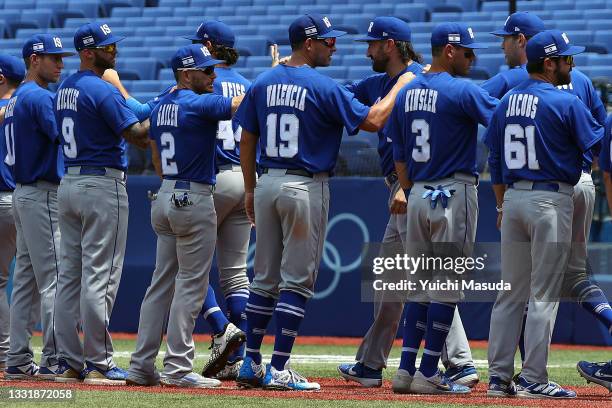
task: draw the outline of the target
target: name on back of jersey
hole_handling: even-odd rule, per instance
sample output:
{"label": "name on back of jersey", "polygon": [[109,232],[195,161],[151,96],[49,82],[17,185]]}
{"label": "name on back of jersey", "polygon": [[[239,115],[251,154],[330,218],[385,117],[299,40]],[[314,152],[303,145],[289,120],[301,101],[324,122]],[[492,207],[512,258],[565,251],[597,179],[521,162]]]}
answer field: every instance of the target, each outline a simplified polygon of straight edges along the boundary
{"label": "name on back of jersey", "polygon": [[244,84],[223,81],[221,84],[222,89],[222,93],[224,97],[234,97],[242,95],[246,92]]}
{"label": "name on back of jersey", "polygon": [[70,110],[77,111],[77,102],[79,94],[79,90],[72,88],[64,88],[58,91],[56,102],[56,109],[59,110],[66,109]]}
{"label": "name on back of jersey", "polygon": [[267,100],[267,107],[284,106],[296,108],[304,112],[305,108],[305,104],[307,93],[307,89],[297,85],[287,84],[275,84],[266,86]]}
{"label": "name on back of jersey", "polygon": [[175,104],[164,104],[160,106],[160,107],[157,113],[157,126],[169,126],[178,127],[178,115],[179,105]]}
{"label": "name on back of jersey", "polygon": [[408,90],[406,94],[405,105],[405,112],[417,111],[418,110],[436,113],[436,104],[438,95],[438,91],[433,89],[428,89],[412,89]]}
{"label": "name on back of jersey", "polygon": [[13,116],[14,112],[14,110],[18,96],[16,96],[11,98],[6,106],[5,111],[5,119],[11,118]]}
{"label": "name on back of jersey", "polygon": [[519,94],[510,94],[508,105],[505,116],[507,117],[514,116],[523,116],[529,118],[534,119],[537,112],[537,106],[539,99],[538,97],[531,94]]}

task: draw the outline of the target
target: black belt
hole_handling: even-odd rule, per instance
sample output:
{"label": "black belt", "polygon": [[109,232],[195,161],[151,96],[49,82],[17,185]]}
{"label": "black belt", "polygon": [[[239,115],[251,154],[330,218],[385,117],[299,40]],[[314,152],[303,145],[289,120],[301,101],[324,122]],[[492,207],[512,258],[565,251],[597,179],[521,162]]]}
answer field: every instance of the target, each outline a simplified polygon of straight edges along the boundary
{"label": "black belt", "polygon": [[[286,169],[286,173],[284,174],[290,175],[294,175],[312,178],[314,177],[314,174],[305,170],[301,169]],[[264,168],[262,173],[266,175],[269,171],[269,169],[268,168]]]}
{"label": "black belt", "polygon": [[[531,190],[546,191],[555,192],[559,192],[560,187],[558,183],[546,182],[534,182],[533,181]],[[513,183],[509,183],[509,188],[514,188]]]}
{"label": "black belt", "polygon": [[180,180],[175,180],[175,184],[174,187],[175,189],[179,189],[190,190],[190,181]]}
{"label": "black belt", "polygon": [[386,185],[390,187],[391,186],[398,180],[398,176],[396,172],[393,172],[385,176],[385,181]]}

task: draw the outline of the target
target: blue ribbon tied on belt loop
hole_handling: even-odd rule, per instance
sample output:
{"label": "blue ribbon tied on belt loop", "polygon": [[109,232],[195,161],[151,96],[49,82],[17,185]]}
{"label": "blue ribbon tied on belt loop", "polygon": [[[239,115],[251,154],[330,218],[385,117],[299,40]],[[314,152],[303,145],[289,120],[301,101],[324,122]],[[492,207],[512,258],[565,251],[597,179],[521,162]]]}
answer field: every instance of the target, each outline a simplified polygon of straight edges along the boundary
{"label": "blue ribbon tied on belt loop", "polygon": [[439,200],[443,208],[447,208],[448,203],[448,199],[452,197],[456,190],[449,190],[439,184],[437,188],[425,184],[424,188],[428,191],[423,192],[422,198],[425,199],[430,198],[431,200],[430,204],[432,209],[435,209]]}

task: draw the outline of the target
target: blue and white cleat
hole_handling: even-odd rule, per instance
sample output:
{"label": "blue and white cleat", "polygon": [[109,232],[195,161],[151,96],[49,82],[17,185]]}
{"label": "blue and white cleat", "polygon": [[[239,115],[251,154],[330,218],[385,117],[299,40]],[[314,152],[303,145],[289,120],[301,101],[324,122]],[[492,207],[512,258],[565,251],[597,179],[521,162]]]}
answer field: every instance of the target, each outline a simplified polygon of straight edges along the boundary
{"label": "blue and white cleat", "polygon": [[110,369],[104,370],[99,368],[91,362],[86,362],[86,367],[81,374],[84,378],[83,383],[93,385],[126,385],[125,381],[127,377],[127,371],[124,370],[118,367],[114,367]]}
{"label": "blue and white cleat", "polygon": [[266,367],[266,373],[263,384],[263,389],[277,390],[315,391],[320,389],[320,385],[314,382],[310,382],[304,377],[292,369],[277,370],[269,364]]}
{"label": "blue and white cleat", "polygon": [[456,384],[466,386],[472,389],[479,381],[478,373],[473,365],[469,364],[461,367],[453,367],[448,369],[443,375],[447,377],[450,381]]}
{"label": "blue and white cleat", "polygon": [[212,388],[217,387],[222,384],[220,381],[215,379],[204,377],[199,374],[194,372],[191,372],[183,376],[178,377],[170,376],[166,374],[162,374],[160,378],[160,384],[164,386],[174,387],[193,388]]}
{"label": "blue and white cleat", "polygon": [[577,365],[577,370],[581,376],[587,380],[587,382],[592,382],[600,385],[612,392],[612,361],[608,362],[603,362],[593,363],[585,361],[580,361]]}
{"label": "blue and white cleat", "polygon": [[256,364],[252,358],[247,355],[244,359],[236,380],[237,386],[245,388],[257,388],[262,387],[264,378],[266,374],[265,366],[262,364]]}
{"label": "blue and white cleat", "polygon": [[39,370],[39,366],[35,362],[31,361],[30,362],[16,366],[6,366],[4,373],[4,380],[38,380],[42,379],[38,376]]}
{"label": "blue and white cleat", "polygon": [[417,394],[469,394],[471,391],[469,387],[453,383],[438,370],[432,377],[425,377],[421,372],[417,370],[414,375],[410,386],[410,392]]}
{"label": "blue and white cleat", "polygon": [[83,380],[83,372],[86,370],[78,371],[74,369],[63,359],[59,359],[57,368],[55,372],[55,381],[65,383],[72,383],[79,382]]}
{"label": "blue and white cleat", "polygon": [[511,398],[516,397],[517,393],[515,384],[511,379],[508,383],[495,376],[490,376],[489,384],[487,392],[487,396],[490,397]]}
{"label": "blue and white cleat", "polygon": [[55,381],[55,376],[56,378],[58,367],[59,369],[59,364],[57,364],[50,366],[46,367],[44,366],[40,366],[39,369],[37,376],[42,380],[49,381]]}
{"label": "blue and white cleat", "polygon": [[534,383],[527,381],[522,375],[518,377],[516,386],[517,392],[517,396],[523,398],[546,399],[544,398],[557,399],[567,399],[576,398],[576,393],[571,390],[567,390],[563,388],[556,383],[552,382],[544,383]]}
{"label": "blue and white cleat", "polygon": [[353,381],[358,383],[365,387],[373,388],[382,386],[382,369],[377,370],[369,368],[360,362],[352,364],[342,364],[337,367],[339,374],[347,381]]}

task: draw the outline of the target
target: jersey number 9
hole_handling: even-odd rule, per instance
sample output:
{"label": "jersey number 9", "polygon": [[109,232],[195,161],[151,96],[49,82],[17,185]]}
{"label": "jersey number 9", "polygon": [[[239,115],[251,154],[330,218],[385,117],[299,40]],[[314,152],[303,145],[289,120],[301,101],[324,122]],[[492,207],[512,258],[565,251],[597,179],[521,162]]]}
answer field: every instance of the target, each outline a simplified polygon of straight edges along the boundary
{"label": "jersey number 9", "polygon": [[[281,114],[279,121],[277,113],[270,113],[267,117],[267,122],[266,156],[271,157],[293,158],[298,152],[299,119],[293,114]],[[278,135],[279,145],[277,145],[277,133]]]}
{"label": "jersey number 9", "polygon": [[76,141],[74,135],[74,122],[72,118],[68,117],[64,117],[62,121],[62,125],[61,127],[62,131],[62,135],[64,139],[65,143],[63,147],[63,150],[66,157],[72,159],[77,157],[77,148]]}

